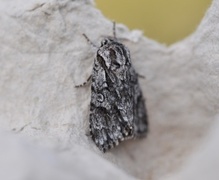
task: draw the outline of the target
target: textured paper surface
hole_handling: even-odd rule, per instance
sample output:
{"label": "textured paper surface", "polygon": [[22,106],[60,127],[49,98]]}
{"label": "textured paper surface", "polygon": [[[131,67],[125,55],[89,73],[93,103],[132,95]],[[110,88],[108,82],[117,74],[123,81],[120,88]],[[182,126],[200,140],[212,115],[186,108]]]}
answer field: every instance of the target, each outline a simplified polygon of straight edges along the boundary
{"label": "textured paper surface", "polygon": [[[146,80],[141,78],[140,83],[144,93],[149,114],[150,130],[147,139],[125,142],[110,152],[105,154],[101,153],[86,134],[88,130],[90,91],[90,86],[79,89],[73,87],[77,84],[83,83],[91,73],[95,51],[82,36],[83,32],[98,46],[103,36],[112,35],[112,22],[104,17],[95,7],[93,1],[85,0],[49,0],[22,0],[6,1],[0,0],[0,7],[0,111],[0,127],[3,131],[0,135],[1,156],[6,161],[0,161],[0,167],[4,167],[0,179],[27,179],[31,177],[38,179],[66,179],[74,177],[78,179],[114,179],[131,179],[135,177],[143,179],[160,179],[169,174],[174,173],[176,177],[181,168],[193,155],[198,154],[200,143],[204,140],[215,120],[215,116],[219,111],[219,65],[218,57],[219,41],[218,37],[219,27],[219,0],[214,0],[197,30],[190,37],[169,47],[160,44],[143,36],[140,31],[129,31],[123,24],[117,24],[117,37],[124,39],[124,43],[130,50],[134,67],[139,74],[144,75]],[[212,152],[213,160],[218,158],[216,152]],[[194,160],[193,167],[201,163]],[[13,165],[17,165],[19,169],[15,169]],[[19,176],[13,176],[12,171]]]}

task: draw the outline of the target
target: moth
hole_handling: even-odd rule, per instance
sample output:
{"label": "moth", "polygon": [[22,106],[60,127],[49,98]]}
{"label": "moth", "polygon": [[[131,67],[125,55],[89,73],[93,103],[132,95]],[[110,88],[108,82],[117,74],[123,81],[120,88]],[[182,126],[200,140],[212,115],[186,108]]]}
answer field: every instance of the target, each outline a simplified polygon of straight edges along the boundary
{"label": "moth", "polygon": [[89,125],[90,135],[97,147],[98,147],[103,153],[119,144],[122,141],[133,138],[144,137],[148,131],[148,120],[145,102],[138,80],[139,76],[133,68],[130,55],[130,50],[116,39],[115,22],[113,28],[113,37],[107,37],[102,40],[100,47],[98,47],[90,41],[88,37],[85,34],[84,36],[91,45],[95,46],[97,50],[94,61],[92,73],[86,82],[75,87],[80,87],[86,85],[91,79],[91,95],[90,110]]}

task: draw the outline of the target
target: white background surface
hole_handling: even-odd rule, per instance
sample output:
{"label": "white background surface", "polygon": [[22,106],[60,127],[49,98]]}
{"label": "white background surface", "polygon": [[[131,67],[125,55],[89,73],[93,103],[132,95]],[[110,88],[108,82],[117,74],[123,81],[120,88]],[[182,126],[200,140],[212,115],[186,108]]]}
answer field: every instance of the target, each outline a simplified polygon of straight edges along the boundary
{"label": "white background surface", "polygon": [[[141,79],[140,83],[145,97],[150,120],[150,133],[146,139],[133,141],[127,141],[108,153],[102,154],[87,135],[90,94],[90,86],[76,90],[75,85],[83,83],[91,73],[95,51],[82,36],[84,32],[94,43],[99,44],[103,36],[112,34],[112,22],[108,20],[93,6],[94,2],[87,0],[76,1],[64,0],[28,0],[1,1],[0,6],[0,113],[0,127],[3,131],[0,135],[0,159],[0,170],[0,179],[16,180],[33,179],[86,179],[126,179],[134,177],[145,179],[160,179],[169,174],[175,174],[176,178],[191,179],[197,178],[205,180],[204,176],[199,177],[198,173],[203,172],[203,167],[200,159],[204,159],[206,167],[214,167],[214,163],[218,163],[218,152],[211,149],[218,149],[218,142],[217,133],[213,133],[204,145],[205,153],[200,155],[200,143],[206,139],[210,126],[214,125],[215,117],[219,110],[219,63],[218,59],[219,43],[219,1],[215,0],[196,31],[188,38],[171,46],[167,47],[147,38],[143,37],[139,31],[130,31],[123,25],[117,23],[117,34],[119,38],[125,38],[124,43],[129,47],[135,69],[140,74],[145,76],[147,80]],[[218,170],[210,168],[205,172],[212,175],[211,179],[218,179]]]}

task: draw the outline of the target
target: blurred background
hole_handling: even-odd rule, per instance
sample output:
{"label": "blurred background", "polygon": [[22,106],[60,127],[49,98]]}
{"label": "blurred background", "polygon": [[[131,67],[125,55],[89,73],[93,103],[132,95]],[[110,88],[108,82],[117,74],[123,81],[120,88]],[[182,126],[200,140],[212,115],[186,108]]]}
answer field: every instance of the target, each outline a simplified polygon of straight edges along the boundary
{"label": "blurred background", "polygon": [[134,0],[96,0],[96,6],[101,9],[103,14],[107,17],[119,23],[123,23],[127,25],[130,29],[139,29],[143,31],[145,36],[158,41],[165,44],[169,45],[182,39],[191,34],[197,27],[211,3],[213,0]]}

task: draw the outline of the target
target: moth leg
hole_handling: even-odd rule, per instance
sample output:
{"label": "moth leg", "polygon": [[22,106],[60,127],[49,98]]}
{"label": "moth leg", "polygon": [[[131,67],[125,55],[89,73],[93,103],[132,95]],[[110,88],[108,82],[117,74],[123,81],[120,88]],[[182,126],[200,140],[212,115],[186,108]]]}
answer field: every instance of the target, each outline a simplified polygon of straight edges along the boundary
{"label": "moth leg", "polygon": [[85,134],[87,137],[92,137],[92,136],[90,132],[90,131],[87,130]]}
{"label": "moth leg", "polygon": [[90,75],[87,80],[87,81],[81,84],[74,86],[77,88],[82,87],[86,85],[87,85],[87,82],[88,84],[91,80],[91,77],[93,76]]}
{"label": "moth leg", "polygon": [[142,74],[137,74],[138,77],[144,79],[146,79],[145,76],[141,75]]}

